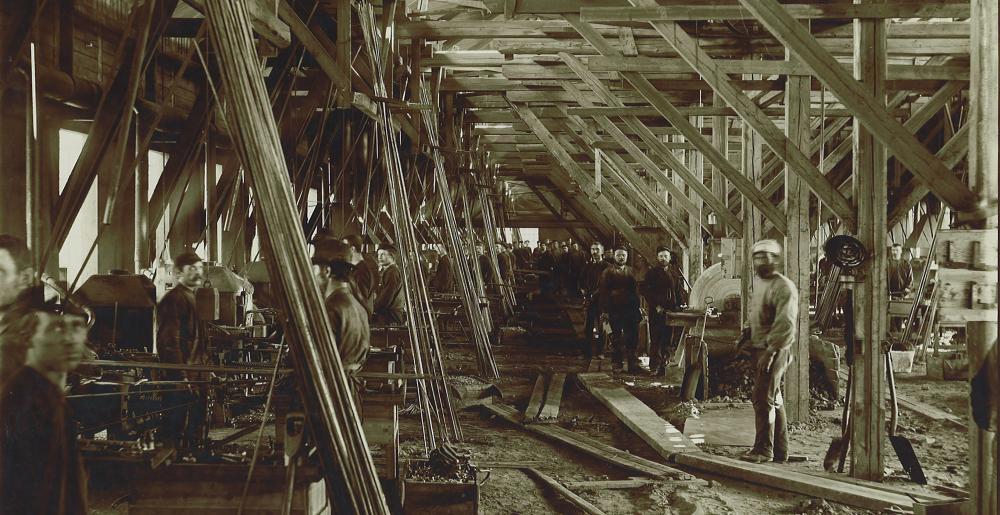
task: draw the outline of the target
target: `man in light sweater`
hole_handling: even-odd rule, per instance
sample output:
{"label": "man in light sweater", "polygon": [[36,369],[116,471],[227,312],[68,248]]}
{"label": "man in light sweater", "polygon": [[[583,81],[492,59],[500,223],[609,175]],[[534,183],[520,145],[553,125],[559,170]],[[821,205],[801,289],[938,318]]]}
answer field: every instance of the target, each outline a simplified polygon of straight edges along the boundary
{"label": "man in light sweater", "polygon": [[781,246],[774,240],[761,240],[752,246],[752,256],[755,273],[749,320],[751,344],[755,374],[751,399],[754,407],[756,436],[754,446],[742,459],[746,461],[761,463],[767,461],[786,462],[788,458],[787,428],[782,395],[782,383],[784,374],[792,359],[791,348],[794,342],[798,307],[798,294],[791,280],[775,270],[781,260]]}

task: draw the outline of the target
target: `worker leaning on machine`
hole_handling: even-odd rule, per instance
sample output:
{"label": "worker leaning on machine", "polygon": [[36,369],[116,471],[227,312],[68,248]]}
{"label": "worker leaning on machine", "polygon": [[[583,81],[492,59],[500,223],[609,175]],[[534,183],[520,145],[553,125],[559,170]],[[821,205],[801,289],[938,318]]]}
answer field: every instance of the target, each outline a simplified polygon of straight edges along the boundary
{"label": "worker leaning on machine", "polygon": [[356,267],[351,261],[351,247],[340,241],[332,240],[317,245],[315,254],[312,260],[314,274],[324,300],[324,304],[331,324],[341,362],[349,374],[358,372],[366,361],[370,347],[370,330],[367,312],[352,292],[351,279]]}

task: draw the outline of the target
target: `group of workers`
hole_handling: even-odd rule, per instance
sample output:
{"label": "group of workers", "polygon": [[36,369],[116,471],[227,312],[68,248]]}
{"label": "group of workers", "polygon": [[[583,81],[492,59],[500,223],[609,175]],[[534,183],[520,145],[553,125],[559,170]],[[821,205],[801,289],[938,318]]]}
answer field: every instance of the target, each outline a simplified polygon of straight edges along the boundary
{"label": "group of workers", "polygon": [[61,302],[46,301],[41,287],[36,285],[29,251],[23,239],[0,234],[0,514],[59,514],[84,515],[87,511],[85,474],[77,447],[75,423],[64,393],[68,376],[81,362],[85,355],[89,316],[81,307],[65,299]]}

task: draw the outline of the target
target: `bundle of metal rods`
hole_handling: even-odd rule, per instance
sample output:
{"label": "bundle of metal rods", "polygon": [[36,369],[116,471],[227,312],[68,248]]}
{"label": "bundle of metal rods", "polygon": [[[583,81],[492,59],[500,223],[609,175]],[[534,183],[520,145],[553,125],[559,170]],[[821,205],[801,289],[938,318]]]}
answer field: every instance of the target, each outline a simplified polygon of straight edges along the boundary
{"label": "bundle of metal rods", "polygon": [[[421,114],[423,123],[431,149],[434,168],[433,171],[445,223],[446,235],[442,238],[453,258],[452,262],[459,289],[477,352],[477,362],[480,374],[489,379],[499,378],[499,372],[492,351],[488,328],[482,312],[479,308],[478,296],[473,286],[474,281],[468,260],[463,258],[466,254],[463,249],[462,241],[452,200],[452,196],[445,169],[444,160],[440,152],[440,139],[437,116],[431,110],[422,110]],[[430,89],[426,81],[421,77],[419,88],[421,104],[428,105],[436,104],[430,96]]]}
{"label": "bundle of metal rods", "polygon": [[[388,206],[392,220],[406,302],[408,324],[415,372],[421,375],[430,375],[431,379],[416,379],[418,398],[420,402],[426,452],[438,447],[438,436],[445,442],[462,439],[461,429],[451,402],[436,323],[421,264],[420,248],[414,228],[415,224],[409,208],[411,204],[399,152],[401,144],[399,132],[394,128],[389,104],[384,101],[377,101],[376,135],[387,180]],[[374,95],[382,100],[392,98],[384,80],[391,44],[385,40],[377,25],[373,7],[366,1],[357,4],[358,14],[372,73]],[[392,13],[382,13],[386,20],[392,20]]]}
{"label": "bundle of metal rods", "polygon": [[462,211],[466,234],[466,243],[468,247],[466,255],[471,256],[474,264],[470,264],[472,285],[480,300],[479,304],[486,326],[487,332],[491,332],[493,327],[485,285],[485,278],[482,274],[482,270],[478,263],[476,248],[477,243],[471,214],[472,208],[468,193],[469,188],[468,181],[470,176],[466,175],[461,177],[460,192],[462,203]]}
{"label": "bundle of metal rods", "polygon": [[499,257],[496,247],[496,217],[485,185],[477,184],[477,192],[480,204],[480,213],[482,217],[484,230],[493,273],[497,279],[497,290],[500,294],[505,312],[511,317],[514,313],[514,307],[516,303],[512,286],[508,280],[510,270],[508,269],[508,277],[503,274],[499,266]]}
{"label": "bundle of metal rods", "polygon": [[367,513],[389,513],[353,399],[353,393],[336,349],[336,343],[313,275],[300,220],[296,211],[286,163],[283,158],[277,128],[262,76],[261,66],[254,46],[246,3],[228,0],[206,0],[207,20],[225,91],[224,110],[236,149],[253,188],[263,244],[270,257],[267,264],[280,306],[287,320],[286,333],[290,340],[300,385],[317,449],[321,458],[331,503],[336,512]]}

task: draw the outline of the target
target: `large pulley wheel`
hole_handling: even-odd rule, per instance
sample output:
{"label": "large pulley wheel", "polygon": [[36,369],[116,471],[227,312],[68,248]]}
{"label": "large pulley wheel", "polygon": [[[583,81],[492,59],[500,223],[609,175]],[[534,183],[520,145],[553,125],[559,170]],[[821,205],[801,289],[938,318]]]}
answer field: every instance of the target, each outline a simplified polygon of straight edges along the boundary
{"label": "large pulley wheel", "polygon": [[850,270],[858,268],[866,261],[868,254],[864,246],[858,239],[848,235],[835,235],[826,241],[824,245],[824,251],[827,257],[832,263],[845,270]]}

